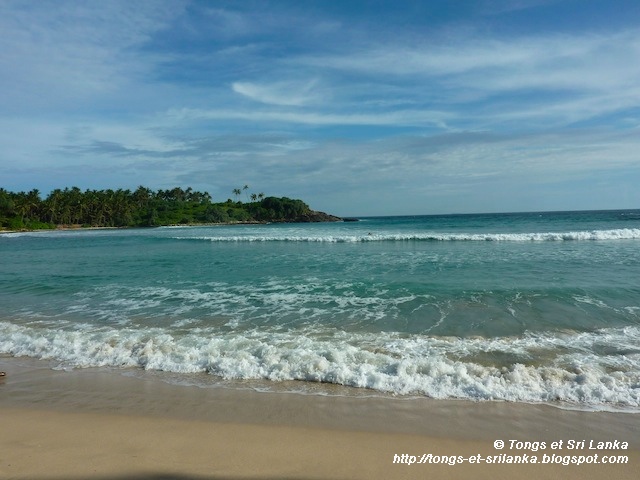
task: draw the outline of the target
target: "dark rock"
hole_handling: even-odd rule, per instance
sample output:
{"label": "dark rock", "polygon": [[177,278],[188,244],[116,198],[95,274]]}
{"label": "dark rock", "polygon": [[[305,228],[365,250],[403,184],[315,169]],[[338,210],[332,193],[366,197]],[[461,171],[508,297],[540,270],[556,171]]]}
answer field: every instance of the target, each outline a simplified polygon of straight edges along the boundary
{"label": "dark rock", "polygon": [[329,222],[338,222],[343,220],[342,218],[331,215],[323,212],[315,211],[310,211],[301,215],[294,220],[297,222],[306,223]]}

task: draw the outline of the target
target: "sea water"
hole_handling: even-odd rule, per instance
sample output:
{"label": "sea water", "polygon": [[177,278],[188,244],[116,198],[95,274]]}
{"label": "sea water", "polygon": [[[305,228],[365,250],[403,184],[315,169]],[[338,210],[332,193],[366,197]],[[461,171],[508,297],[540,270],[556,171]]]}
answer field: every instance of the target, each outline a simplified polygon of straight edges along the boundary
{"label": "sea water", "polygon": [[172,377],[205,378],[230,385],[252,379],[274,386],[295,383],[299,389],[318,392],[318,385],[337,384],[363,391],[443,399],[498,400],[547,403],[573,408],[640,411],[640,211],[569,212],[361,218],[359,222],[181,227],[140,229],[53,231],[0,235],[0,354],[48,360],[61,368],[111,367],[126,372],[145,370],[172,372]]}

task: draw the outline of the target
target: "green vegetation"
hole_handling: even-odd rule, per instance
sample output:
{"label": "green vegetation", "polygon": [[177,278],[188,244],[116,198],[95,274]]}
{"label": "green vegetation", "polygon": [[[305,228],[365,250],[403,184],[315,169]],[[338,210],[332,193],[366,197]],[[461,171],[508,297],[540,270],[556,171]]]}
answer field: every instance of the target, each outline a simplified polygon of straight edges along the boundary
{"label": "green vegetation", "polygon": [[265,197],[263,193],[247,195],[252,201],[245,204],[237,199],[247,188],[246,184],[242,189],[234,189],[235,201],[230,199],[221,203],[212,203],[210,194],[182,188],[154,191],[142,186],[134,190],[87,190],[83,192],[77,187],[54,190],[42,201],[38,190],[14,193],[0,188],[0,228],[14,230],[55,228],[59,226],[106,227],[132,227],[216,223],[326,221],[328,216],[320,218],[303,201],[286,198]]}

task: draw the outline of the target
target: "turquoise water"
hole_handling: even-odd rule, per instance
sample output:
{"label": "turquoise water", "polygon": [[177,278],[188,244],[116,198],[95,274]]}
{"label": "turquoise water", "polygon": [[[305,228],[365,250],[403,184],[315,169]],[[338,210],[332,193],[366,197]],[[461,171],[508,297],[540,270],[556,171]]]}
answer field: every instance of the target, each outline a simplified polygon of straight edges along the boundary
{"label": "turquoise water", "polygon": [[0,353],[52,360],[64,368],[101,366],[168,371],[178,376],[206,371],[208,379],[282,381],[322,382],[402,395],[549,403],[577,408],[640,410],[640,211],[583,212],[364,218],[352,223],[250,225],[20,233],[0,235]]}

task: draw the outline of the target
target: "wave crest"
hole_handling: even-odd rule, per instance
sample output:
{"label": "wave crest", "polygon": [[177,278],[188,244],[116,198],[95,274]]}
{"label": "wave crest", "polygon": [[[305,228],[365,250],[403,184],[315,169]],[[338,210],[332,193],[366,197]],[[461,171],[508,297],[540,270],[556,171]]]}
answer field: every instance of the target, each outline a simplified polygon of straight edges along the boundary
{"label": "wave crest", "polygon": [[249,235],[227,236],[177,236],[172,238],[176,240],[207,241],[214,242],[298,242],[321,243],[353,243],[376,242],[445,242],[452,241],[456,242],[475,241],[498,242],[546,242],[569,241],[599,241],[640,239],[640,229],[614,229],[608,230],[557,232],[505,233],[410,233],[403,234],[393,233],[371,233],[359,235],[318,235],[314,236],[276,235]]}
{"label": "wave crest", "polygon": [[[15,325],[0,321],[0,353],[60,361],[71,367],[135,367],[179,373],[207,372],[225,379],[262,379],[274,381],[297,380],[337,384],[405,395],[423,395],[435,398],[451,398],[551,403],[584,408],[640,411],[640,327],[629,327],[580,333],[569,332],[557,337],[541,334],[487,339],[365,334],[351,334],[335,330],[308,331],[295,333],[258,330],[237,334],[223,334],[202,330],[181,336],[173,335],[162,329],[117,329],[106,327],[77,326],[70,330]],[[596,356],[598,350],[607,354]]]}

